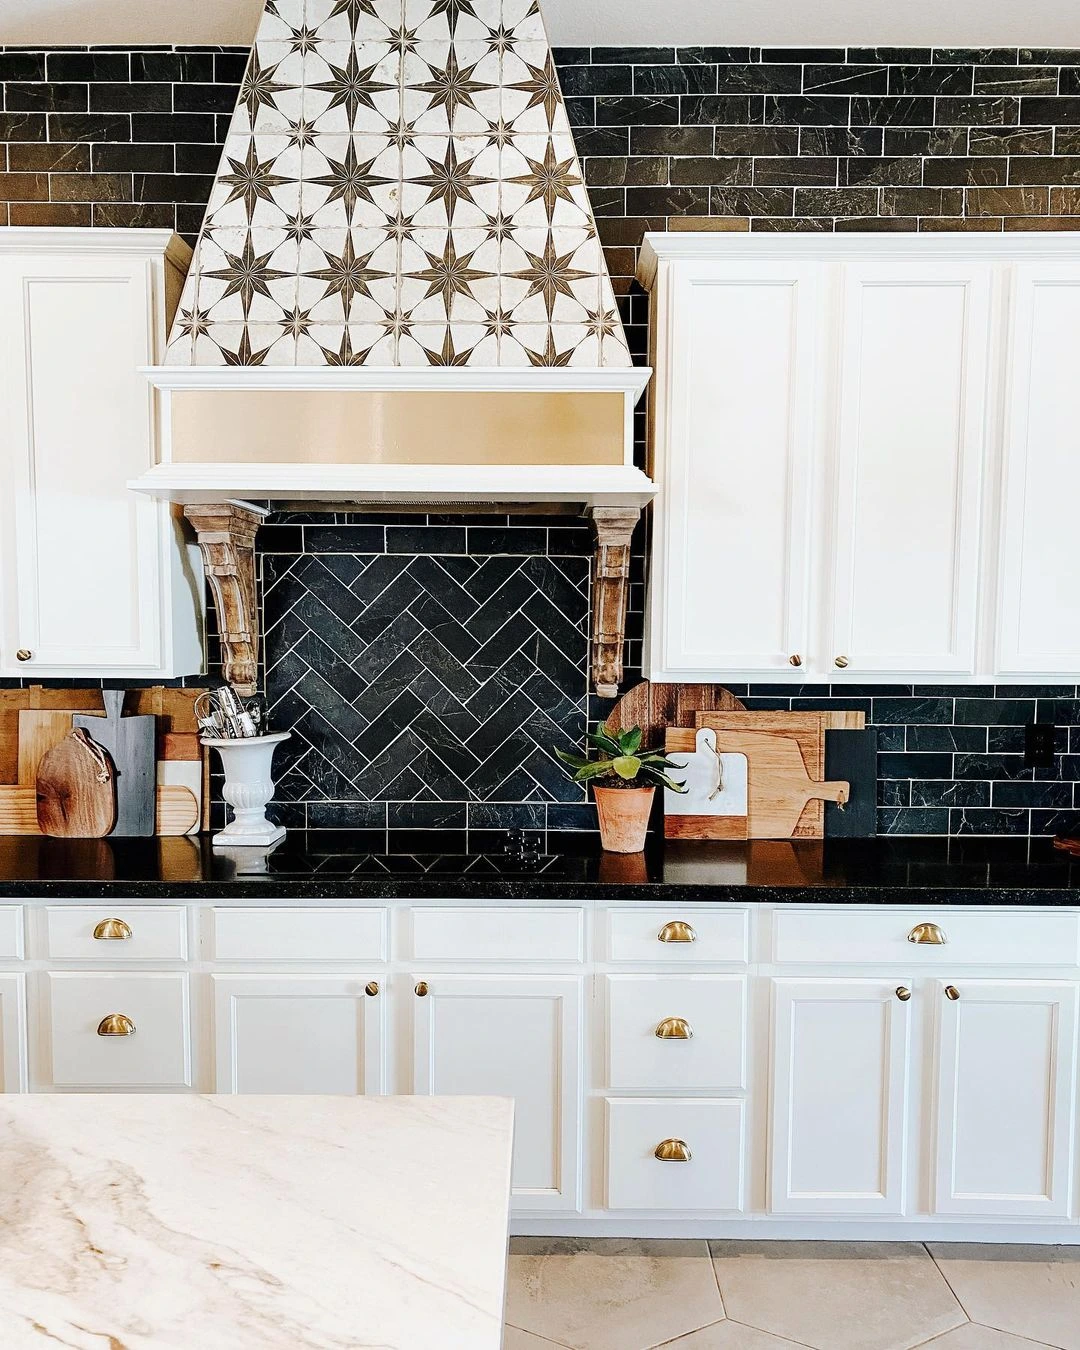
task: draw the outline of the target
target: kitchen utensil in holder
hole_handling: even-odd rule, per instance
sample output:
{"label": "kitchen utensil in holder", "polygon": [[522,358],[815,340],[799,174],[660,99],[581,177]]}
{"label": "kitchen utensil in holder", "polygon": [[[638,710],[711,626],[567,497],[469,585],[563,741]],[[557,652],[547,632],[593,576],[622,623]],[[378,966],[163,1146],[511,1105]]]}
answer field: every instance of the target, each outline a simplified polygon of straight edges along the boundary
{"label": "kitchen utensil in holder", "polygon": [[274,825],[266,816],[265,811],[273,796],[272,759],[277,746],[291,737],[288,731],[259,736],[235,737],[202,736],[202,744],[218,750],[225,775],[223,797],[233,811],[233,819],[224,829],[213,836],[212,842],[215,847],[249,846],[267,848],[284,838],[286,831],[284,827]]}

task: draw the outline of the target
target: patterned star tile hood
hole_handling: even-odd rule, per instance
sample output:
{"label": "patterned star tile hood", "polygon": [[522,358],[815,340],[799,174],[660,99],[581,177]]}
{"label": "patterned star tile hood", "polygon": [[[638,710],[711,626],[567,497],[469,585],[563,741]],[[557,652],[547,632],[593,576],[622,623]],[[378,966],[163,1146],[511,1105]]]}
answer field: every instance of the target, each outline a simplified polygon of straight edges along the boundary
{"label": "patterned star tile hood", "polygon": [[334,366],[627,367],[631,365],[537,0],[269,0],[260,24],[168,348],[166,364],[206,366]]}

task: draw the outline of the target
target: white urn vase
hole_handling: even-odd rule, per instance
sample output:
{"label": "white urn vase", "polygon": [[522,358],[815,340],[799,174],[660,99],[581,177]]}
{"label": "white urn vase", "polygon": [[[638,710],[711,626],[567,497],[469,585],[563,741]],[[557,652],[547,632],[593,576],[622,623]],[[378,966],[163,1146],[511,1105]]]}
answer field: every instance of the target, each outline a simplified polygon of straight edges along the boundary
{"label": "white urn vase", "polygon": [[212,836],[213,847],[248,846],[266,848],[279,842],[286,834],[285,827],[274,825],[266,816],[265,811],[273,796],[272,760],[276,747],[290,737],[289,731],[246,738],[224,738],[202,737],[202,743],[217,750],[220,755],[225,776],[223,796],[233,812],[233,817],[223,830]]}

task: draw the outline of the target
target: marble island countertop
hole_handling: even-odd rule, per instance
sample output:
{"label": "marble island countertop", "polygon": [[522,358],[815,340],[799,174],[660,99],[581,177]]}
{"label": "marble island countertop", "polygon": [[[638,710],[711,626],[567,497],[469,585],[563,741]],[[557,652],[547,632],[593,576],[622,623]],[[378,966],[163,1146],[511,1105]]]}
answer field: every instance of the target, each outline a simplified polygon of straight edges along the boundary
{"label": "marble island countertop", "polygon": [[58,1345],[85,1350],[339,1350],[496,1349],[501,1345],[512,1138],[512,1102],[498,1098],[210,1097],[149,1095],[0,1096],[0,1341],[5,1350]]}
{"label": "marble island countertop", "polygon": [[0,902],[57,902],[105,899],[232,904],[346,903],[396,900],[613,901],[621,903],[672,901],[862,904],[1080,905],[1080,859],[1055,849],[1050,838],[1013,840],[969,838],[880,838],[864,840],[804,840],[725,843],[651,841],[642,855],[601,853],[596,837],[548,834],[538,855],[525,860],[508,855],[503,837],[487,838],[476,852],[454,850],[451,838],[433,830],[411,833],[406,848],[382,837],[382,852],[359,832],[293,832],[269,855],[253,849],[216,853],[208,838],[66,840],[0,836]]}

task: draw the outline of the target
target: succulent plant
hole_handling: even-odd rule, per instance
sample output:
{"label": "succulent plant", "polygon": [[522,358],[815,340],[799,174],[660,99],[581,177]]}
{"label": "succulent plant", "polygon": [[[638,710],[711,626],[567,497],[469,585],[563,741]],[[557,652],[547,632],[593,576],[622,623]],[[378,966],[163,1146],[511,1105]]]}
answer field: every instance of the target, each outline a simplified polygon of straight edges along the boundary
{"label": "succulent plant", "polygon": [[606,787],[625,788],[663,786],[681,794],[687,790],[684,784],[671,779],[665,771],[680,767],[660,752],[641,752],[643,734],[639,726],[627,731],[609,731],[603,724],[599,729],[587,737],[588,742],[600,752],[600,757],[595,759],[556,750],[556,755],[567,768],[575,782],[612,779],[601,784]]}

